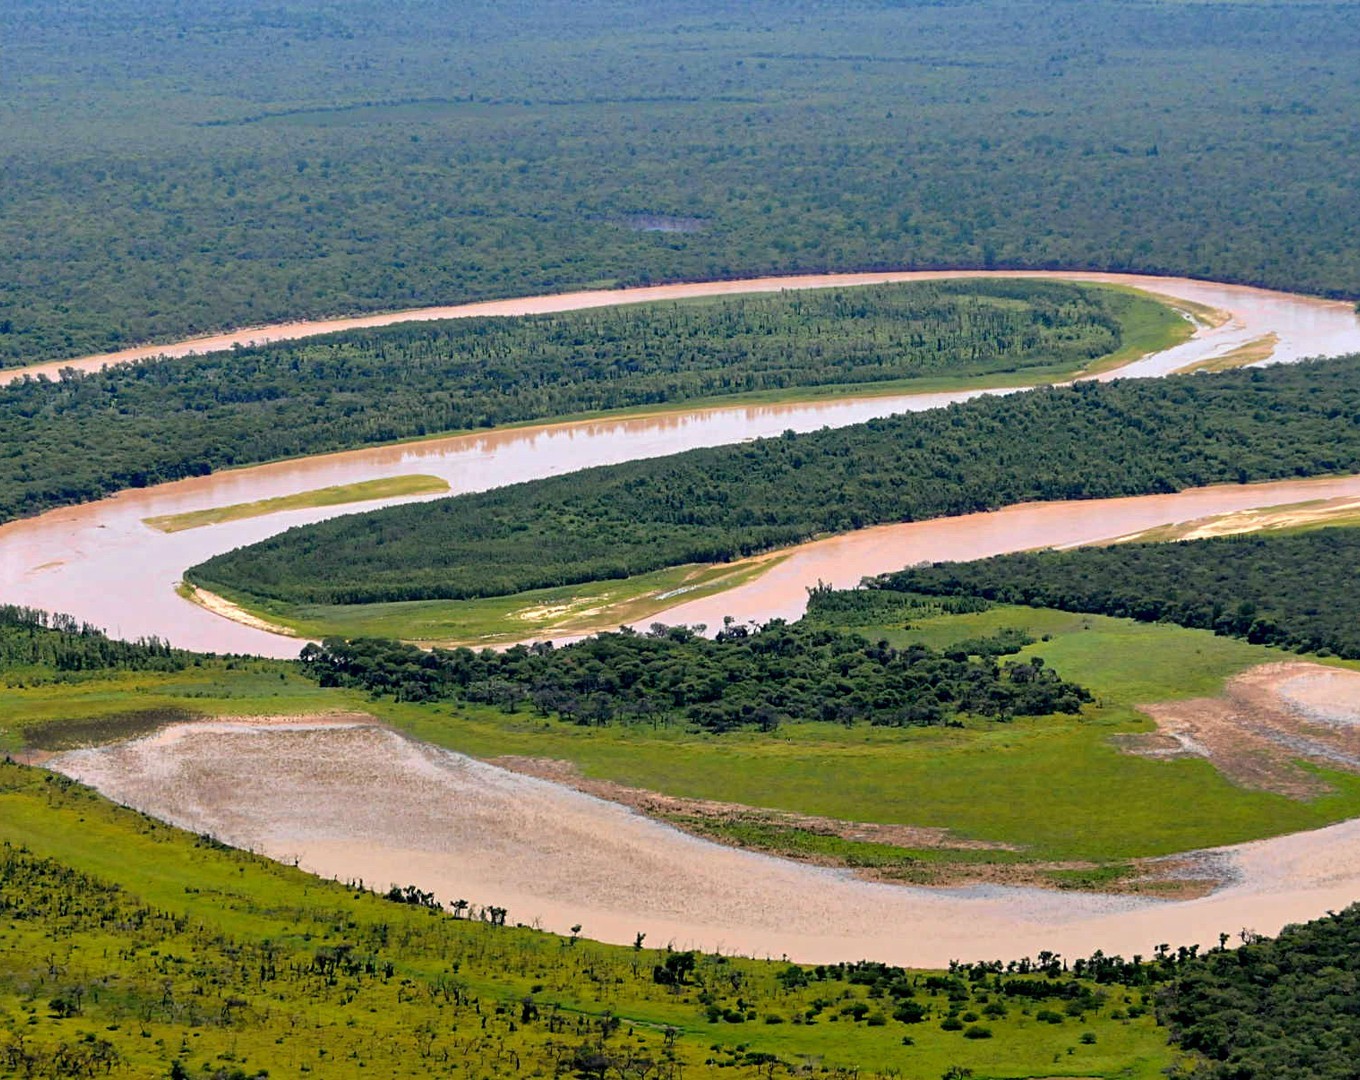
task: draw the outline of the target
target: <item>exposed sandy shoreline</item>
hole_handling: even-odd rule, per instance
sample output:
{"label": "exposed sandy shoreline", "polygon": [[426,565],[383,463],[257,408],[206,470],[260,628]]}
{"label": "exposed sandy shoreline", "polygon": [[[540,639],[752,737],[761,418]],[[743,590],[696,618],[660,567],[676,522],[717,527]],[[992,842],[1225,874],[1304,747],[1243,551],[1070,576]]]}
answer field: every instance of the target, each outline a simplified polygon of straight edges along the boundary
{"label": "exposed sandy shoreline", "polygon": [[868,883],[847,874],[707,843],[645,818],[625,807],[411,741],[383,728],[334,718],[325,724],[287,719],[266,725],[230,720],[173,727],[145,740],[59,755],[48,766],[97,787],[110,797],[179,824],[327,876],[363,880],[372,887],[415,883],[442,898],[507,905],[513,920],[561,932],[579,921],[589,937],[626,944],[643,931],[650,941],[820,962],[866,957],[907,964],[942,965],[955,958],[1014,957],[1052,948],[1072,957],[1095,951],[1149,954],[1159,942],[1212,944],[1220,933],[1248,928],[1264,934],[1348,904],[1360,893],[1360,821],[1202,854],[1233,883],[1203,899],[1171,901],[988,885],[932,890]]}

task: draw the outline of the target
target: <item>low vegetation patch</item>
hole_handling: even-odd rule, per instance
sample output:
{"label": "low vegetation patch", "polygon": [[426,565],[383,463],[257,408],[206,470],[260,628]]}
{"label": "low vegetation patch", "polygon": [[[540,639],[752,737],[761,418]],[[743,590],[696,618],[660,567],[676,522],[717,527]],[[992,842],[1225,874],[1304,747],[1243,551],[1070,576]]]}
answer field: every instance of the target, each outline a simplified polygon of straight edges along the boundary
{"label": "low vegetation patch", "polygon": [[408,475],[328,487],[300,493],[250,502],[143,519],[144,523],[162,532],[170,533],[290,510],[338,505],[371,500],[448,492],[448,482],[435,476]]}

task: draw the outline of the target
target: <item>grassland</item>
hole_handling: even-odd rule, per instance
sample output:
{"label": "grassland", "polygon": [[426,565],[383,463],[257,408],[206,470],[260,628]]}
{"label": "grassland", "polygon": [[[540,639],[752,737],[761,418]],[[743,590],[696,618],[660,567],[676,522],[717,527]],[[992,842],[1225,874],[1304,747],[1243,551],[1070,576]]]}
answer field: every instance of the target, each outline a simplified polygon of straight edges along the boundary
{"label": "grassland", "polygon": [[182,672],[72,675],[60,678],[11,672],[0,705],[0,749],[53,748],[135,733],[152,724],[191,715],[270,715],[352,710],[369,712],[424,740],[486,759],[514,756],[563,761],[588,781],[827,819],[945,829],[956,838],[1010,846],[1014,851],[893,846],[847,839],[766,819],[675,820],[682,826],[726,841],[820,861],[862,866],[908,881],[980,873],[979,865],[1057,867],[1059,884],[1098,883],[1101,874],[1116,875],[1132,860],[1312,828],[1360,814],[1360,779],[1348,773],[1324,773],[1331,792],[1309,802],[1241,789],[1201,760],[1156,761],[1121,753],[1109,736],[1154,729],[1138,704],[1216,694],[1232,674],[1291,654],[1179,627],[1027,608],[997,607],[975,614],[937,616],[856,628],[899,645],[917,641],[934,646],[1020,626],[1037,640],[1021,654],[1042,656],[1061,676],[1087,686],[1097,697],[1081,716],[966,723],[962,728],[903,729],[786,722],[776,733],[730,732],[719,736],[638,725],[595,727],[486,707],[402,703],[317,687],[284,662],[211,660]]}
{"label": "grassland", "polygon": [[[653,974],[671,955],[661,949],[608,947],[519,928],[451,917],[420,905],[400,904],[191,836],[114,806],[85,789],[27,767],[0,764],[0,1030],[0,1073],[70,1077],[107,1071],[134,1077],[393,1076],[651,1076],[710,1075],[787,1076],[813,1066],[822,1076],[900,1076],[932,1080],[954,1067],[980,1077],[1103,1076],[1153,1080],[1174,1057],[1147,1009],[1148,991],[1084,984],[1066,999],[1010,997],[994,981],[840,968],[790,971],[787,964],[701,956],[671,985]],[[904,999],[926,1014],[918,1023],[893,1018]],[[1057,994],[1064,981],[1040,980]]]}
{"label": "grassland", "polygon": [[291,510],[331,506],[396,497],[443,493],[449,490],[448,482],[438,477],[422,475],[407,475],[334,486],[278,497],[143,519],[145,524],[164,533],[171,533]]}
{"label": "grassland", "polygon": [[[1238,788],[1202,760],[1154,761],[1121,753],[1109,740],[1113,734],[1153,730],[1137,704],[1218,693],[1227,677],[1260,663],[1298,656],[1182,628],[1027,608],[997,607],[979,614],[940,616],[902,625],[859,628],[898,645],[916,640],[936,647],[1007,627],[1022,627],[1039,640],[1021,654],[1041,656],[1063,676],[1091,689],[1098,700],[1078,719],[1060,717],[913,730],[786,723],[774,734],[729,733],[718,737],[634,727],[588,727],[491,709],[370,702],[365,708],[424,739],[484,758],[516,755],[569,761],[586,778],[669,794],[857,822],[948,828],[955,837],[1017,846],[1025,861],[1087,864],[1115,875],[1127,861],[1307,829],[1360,814],[1360,777],[1326,773],[1332,792],[1309,803]],[[951,863],[978,864],[977,851],[893,851],[737,821],[726,827],[707,821],[699,831],[746,845],[885,869],[910,879],[928,878]],[[989,860],[1010,865],[1013,856],[991,854]]]}
{"label": "grassland", "polygon": [[671,605],[682,594],[688,601],[721,592],[752,580],[782,561],[778,555],[710,565],[686,565],[618,580],[530,591],[509,596],[463,601],[412,601],[356,605],[288,605],[277,602],[257,602],[243,594],[224,591],[223,598],[257,620],[304,637],[383,637],[432,646],[504,644],[533,636],[585,634],[642,622]]}
{"label": "grassland", "polygon": [[55,673],[39,669],[11,669],[0,674],[0,753],[14,753],[23,749],[52,750],[105,741],[139,733],[169,721],[194,716],[250,716],[311,714],[355,705],[351,698],[318,688],[315,683],[302,677],[292,663],[261,660],[207,660],[178,672],[126,672]]}
{"label": "grassland", "polygon": [[[422,739],[483,758],[517,756],[567,761],[583,778],[672,795],[855,822],[946,828],[954,837],[1016,847],[1021,861],[1119,866],[1136,859],[1312,828],[1360,814],[1360,779],[1346,773],[1325,773],[1332,792],[1307,803],[1236,787],[1203,760],[1155,761],[1122,753],[1111,744],[1110,735],[1153,730],[1138,704],[1216,694],[1226,679],[1250,666],[1295,655],[1179,627],[1027,608],[996,607],[984,612],[857,628],[898,645],[918,641],[935,647],[1009,627],[1021,627],[1038,640],[1021,654],[1041,656],[1062,675],[1091,689],[1098,699],[1082,716],[967,723],[963,728],[897,729],[805,723],[784,724],[776,733],[732,732],[718,736],[638,726],[591,727],[486,707],[410,704],[320,688],[298,674],[294,665],[267,661],[210,661],[177,673],[112,673],[53,677],[10,672],[0,704],[0,750],[58,747],[136,732],[150,724],[191,715],[273,715],[348,710],[367,711]],[[981,861],[1010,865],[1018,858],[1008,853],[926,849],[894,850],[748,821],[724,823],[677,822],[732,842],[814,859],[872,866],[914,881]]]}

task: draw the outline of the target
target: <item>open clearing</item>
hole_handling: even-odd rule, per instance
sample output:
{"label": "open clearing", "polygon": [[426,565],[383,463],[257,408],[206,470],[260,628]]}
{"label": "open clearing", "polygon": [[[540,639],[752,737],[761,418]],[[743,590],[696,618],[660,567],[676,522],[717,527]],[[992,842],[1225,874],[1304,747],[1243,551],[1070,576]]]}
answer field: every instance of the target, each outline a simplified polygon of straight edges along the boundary
{"label": "open clearing", "polygon": [[1330,668],[1311,663],[1285,662],[1255,667],[1231,679],[1220,696],[1144,705],[1140,708],[1157,722],[1156,733],[1121,737],[1122,746],[1131,752],[1162,758],[1192,756],[1210,760],[1223,775],[1244,786],[1300,799],[1312,798],[1331,790],[1323,777],[1299,764],[1300,759],[1327,767],[1360,772],[1360,672]]}
{"label": "open clearing", "polygon": [[959,957],[1032,955],[1046,948],[1077,956],[1095,950],[1148,954],[1159,941],[1214,941],[1219,932],[1249,926],[1263,933],[1345,902],[1360,885],[1359,823],[1206,854],[1235,883],[1210,897],[1180,902],[997,886],[934,890],[866,883],[851,876],[707,843],[646,819],[621,806],[420,744],[377,726],[329,722],[216,722],[172,726],[146,739],[60,755],[50,765],[154,816],[328,876],[363,880],[372,886],[413,883],[447,897],[508,906],[514,918],[561,932],[579,922],[588,936],[626,944],[642,931],[652,940],[819,963],[858,954],[898,963],[940,965]]}

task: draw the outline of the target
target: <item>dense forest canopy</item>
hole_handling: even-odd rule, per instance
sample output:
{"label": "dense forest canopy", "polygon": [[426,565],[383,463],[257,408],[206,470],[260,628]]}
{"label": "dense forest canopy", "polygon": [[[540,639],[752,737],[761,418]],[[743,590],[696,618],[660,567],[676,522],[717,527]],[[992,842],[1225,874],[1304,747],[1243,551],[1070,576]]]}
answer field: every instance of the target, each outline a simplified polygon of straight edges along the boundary
{"label": "dense forest canopy", "polygon": [[534,588],[620,578],[666,566],[723,561],[830,533],[876,524],[975,512],[1027,500],[1078,499],[1165,492],[1218,482],[1237,482],[1360,470],[1360,356],[1335,360],[1171,379],[1091,382],[995,397],[859,425],[604,467],[473,494],[345,517],[295,529],[204,562],[185,573],[197,585],[289,603],[356,603],[503,595]]}
{"label": "dense forest canopy", "polygon": [[1360,529],[1340,527],[1289,535],[1256,534],[1158,544],[1123,544],[1110,547],[1011,554],[965,563],[938,563],[883,576],[872,583],[876,589],[957,598],[971,598],[1172,623],[1304,652],[1360,659],[1360,591],[1354,587],[1356,565],[1360,565]]}
{"label": "dense forest canopy", "polygon": [[504,650],[424,650],[397,642],[333,639],[303,648],[302,666],[323,685],[354,687],[408,701],[450,700],[491,704],[514,712],[522,706],[583,724],[642,723],[686,726],[718,733],[746,727],[770,732],[789,720],[904,727],[941,725],[970,715],[998,719],[1077,712],[1092,696],[1083,688],[1062,680],[1038,658],[998,664],[996,657],[1017,652],[1031,640],[1013,635],[981,639],[940,652],[917,644],[900,650],[853,633],[776,621],[759,628],[727,627],[710,640],[685,627],[656,626],[646,635],[625,630],[597,635],[557,650],[550,643]]}
{"label": "dense forest canopy", "polygon": [[1015,370],[1034,380],[1071,372],[1124,344],[1123,323],[1177,325],[1181,317],[1149,298],[1119,291],[1047,282],[990,281],[910,284],[706,301],[618,307],[548,316],[421,323],[166,361],[147,361],[86,375],[68,371],[60,381],[25,379],[0,388],[0,429],[18,453],[0,454],[0,520],[217,469],[443,432],[592,411],[808,386],[858,384],[931,376],[968,377]]}
{"label": "dense forest canopy", "polygon": [[11,0],[0,7],[0,40],[5,41],[4,186],[0,204],[0,364],[49,359],[233,325],[596,285],[793,271],[942,266],[1062,267],[1176,272],[1348,296],[1360,289],[1360,188],[1352,181],[1360,144],[1360,8],[1348,2],[1159,3],[1146,0],[971,0],[955,3],[691,0],[663,6],[596,0],[459,5],[336,0],[325,5],[184,0]]}
{"label": "dense forest canopy", "polygon": [[1183,966],[1175,979],[1159,995],[1158,1017],[1168,1025],[1176,1044],[1200,1057],[1199,1064],[1184,1071],[1195,1080],[1347,1080],[1355,1075],[1355,1047],[1360,1041],[1360,1017],[1353,1006],[1354,988],[1360,976],[1360,907],[1355,906],[1305,924],[1287,927],[1274,940],[1247,933],[1239,949],[1211,951]]}
{"label": "dense forest canopy", "polygon": [[203,657],[176,649],[156,638],[130,642],[111,639],[101,630],[67,616],[11,605],[0,605],[0,672],[31,668],[50,668],[58,672],[107,671],[111,670],[168,671],[180,670],[193,660]]}

